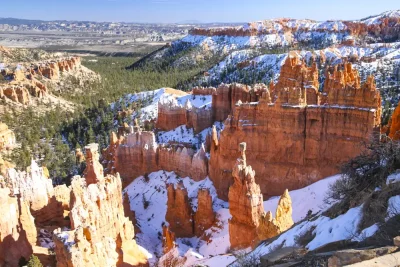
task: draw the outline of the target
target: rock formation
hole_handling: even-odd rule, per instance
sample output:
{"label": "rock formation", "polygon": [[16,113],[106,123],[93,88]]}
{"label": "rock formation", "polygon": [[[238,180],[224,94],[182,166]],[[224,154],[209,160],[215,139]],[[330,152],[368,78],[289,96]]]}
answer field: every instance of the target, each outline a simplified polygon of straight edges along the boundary
{"label": "rock formation", "polygon": [[199,237],[200,236],[204,233],[204,231],[208,229],[214,224],[215,220],[215,215],[213,209],[213,202],[212,197],[209,190],[200,188],[198,192],[198,195],[197,199],[198,203],[197,210],[195,213],[194,218],[194,231],[195,235]]}
{"label": "rock formation", "polygon": [[394,111],[389,121],[388,126],[388,136],[393,140],[399,140],[400,138],[400,105],[398,105]]}
{"label": "rock formation", "polygon": [[208,171],[208,161],[204,147],[195,153],[192,148],[188,148],[182,145],[158,145],[155,140],[154,132],[138,131],[117,139],[116,135],[112,135],[110,145],[103,153],[103,163],[106,167],[106,173],[119,173],[122,177],[124,186],[128,185],[132,181],[139,176],[159,170],[172,171],[176,172],[180,177],[190,177],[197,181],[204,179],[207,175]]}
{"label": "rock formation", "polygon": [[232,248],[243,248],[255,245],[258,241],[257,229],[259,225],[259,220],[264,211],[263,206],[263,197],[259,185],[255,183],[255,173],[250,165],[249,167],[246,162],[246,143],[240,143],[240,151],[241,155],[232,171],[232,175],[234,179],[234,183],[229,187],[229,210],[233,218],[229,222],[229,229],[230,243]]}
{"label": "rock formation", "polygon": [[94,184],[96,184],[104,179],[103,167],[99,161],[99,157],[98,144],[91,144],[85,147],[86,155],[86,168],[84,173],[86,180],[87,185]]}
{"label": "rock formation", "polygon": [[69,204],[70,190],[64,185],[58,186],[54,188],[52,184],[52,180],[46,177],[46,168],[38,166],[36,162],[32,160],[31,165],[25,173],[14,169],[8,169],[5,179],[2,183],[4,187],[8,187],[13,195],[18,195],[30,206],[30,211],[34,217],[36,225],[55,225],[61,227],[69,224],[64,215],[69,209]]}
{"label": "rock formation", "polygon": [[[258,103],[238,103],[233,111],[233,115],[228,117],[219,140],[214,136],[211,143],[209,167],[209,175],[217,190],[219,197],[226,200],[228,196],[228,188],[233,183],[231,168],[237,157],[236,145],[247,140],[248,150],[248,162],[254,169],[258,175],[258,182],[261,187],[261,192],[266,196],[278,195],[286,189],[291,190],[301,188],[321,179],[339,172],[340,165],[349,159],[358,155],[361,150],[361,142],[370,140],[374,133],[379,131],[381,108],[379,91],[375,87],[373,79],[369,78],[365,84],[360,84],[357,72],[351,69],[351,65],[346,64],[343,69],[328,77],[321,96],[314,88],[318,79],[313,68],[295,65],[304,63],[296,59],[288,58],[282,69],[288,73],[282,75],[270,96],[270,92],[264,92]],[[308,101],[312,94],[313,102]],[[298,74],[303,78],[298,80]]]}
{"label": "rock formation", "polygon": [[28,260],[33,251],[32,246],[36,244],[36,229],[32,215],[30,213],[29,208],[20,196],[14,196],[8,188],[0,188],[0,209],[1,213],[0,220],[0,266],[19,266],[19,261],[22,257]]}
{"label": "rock formation", "polygon": [[231,248],[237,249],[242,248],[253,247],[257,245],[260,240],[271,238],[288,229],[293,225],[291,204],[291,200],[287,189],[279,201],[276,214],[276,218],[272,218],[271,212],[265,213],[263,206],[263,196],[261,193],[260,187],[255,181],[255,172],[251,166],[247,165],[246,158],[246,143],[241,143],[239,146],[240,155],[232,171],[232,175],[234,179],[234,183],[229,187],[229,210],[232,216],[229,222],[229,233]]}
{"label": "rock formation", "polygon": [[80,57],[69,57],[65,58],[61,58],[48,61],[29,63],[20,63],[16,66],[12,65],[7,65],[0,71],[0,75],[8,82],[0,86],[0,98],[5,99],[25,105],[30,104],[32,97],[41,98],[45,96],[48,92],[47,85],[46,87],[47,82],[57,82],[60,80],[62,73],[67,74],[65,73],[77,72],[81,67],[81,61]]}
{"label": "rock formation", "polygon": [[169,223],[169,229],[174,232],[176,237],[192,237],[194,234],[194,228],[193,211],[191,206],[189,202],[187,190],[182,183],[178,183],[175,188],[174,184],[169,184],[167,187],[168,200],[167,205],[166,221]]}
{"label": "rock formation", "polygon": [[163,253],[166,254],[176,247],[175,238],[175,234],[171,231],[170,230],[168,226],[164,225],[163,228],[163,241],[162,239],[163,247]]}
{"label": "rock formation", "polygon": [[301,20],[283,18],[253,22],[251,22],[239,27],[196,28],[190,30],[189,34],[193,35],[210,36],[227,36],[231,37],[244,36],[255,36],[266,35],[277,36],[276,39],[281,34],[285,34],[285,40],[289,42],[293,42],[300,39],[299,37],[303,32],[323,34],[336,34],[340,40],[350,35],[360,39],[368,35],[373,38],[387,39],[397,37],[400,22],[400,18],[396,16],[381,15],[380,18],[376,19],[370,24],[367,20],[357,21],[332,21],[318,22],[306,19]]}
{"label": "rock formation", "polygon": [[0,151],[4,149],[9,149],[14,147],[16,143],[16,140],[15,135],[13,131],[9,129],[7,125],[3,123],[0,123]]}
{"label": "rock formation", "polygon": [[[147,258],[139,248],[133,239],[134,235],[134,228],[131,222],[124,215],[124,209],[122,199],[122,184],[119,176],[113,176],[109,175],[101,179],[97,178],[95,184],[92,175],[93,171],[85,171],[89,176],[82,178],[78,176],[73,178],[71,186],[71,210],[70,214],[71,222],[71,231],[65,231],[58,230],[54,233],[53,238],[56,248],[57,266],[121,266],[124,264],[131,264],[128,266],[137,266],[143,264],[147,264]],[[98,165],[93,162],[98,157],[92,156],[87,158],[87,165]],[[94,151],[92,149],[97,145],[89,145],[90,151],[93,155]]]}

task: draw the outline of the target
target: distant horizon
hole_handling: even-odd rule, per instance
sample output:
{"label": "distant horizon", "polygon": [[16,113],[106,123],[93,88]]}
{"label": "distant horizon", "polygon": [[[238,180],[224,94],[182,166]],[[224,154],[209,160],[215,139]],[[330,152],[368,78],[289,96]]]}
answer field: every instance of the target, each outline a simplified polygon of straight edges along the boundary
{"label": "distant horizon", "polygon": [[278,2],[265,0],[249,0],[245,2],[238,0],[144,0],[74,0],[58,2],[52,2],[48,0],[40,0],[34,1],[21,0],[3,3],[0,12],[0,18],[8,18],[25,20],[50,21],[75,21],[129,23],[152,24],[180,24],[241,23],[280,18],[309,19],[318,21],[333,20],[357,20],[380,14],[386,11],[399,10],[400,6],[396,0],[385,0],[377,6],[376,1],[368,0],[363,1],[357,0],[350,1],[340,0],[332,2],[304,0],[300,2],[293,0],[282,0]]}

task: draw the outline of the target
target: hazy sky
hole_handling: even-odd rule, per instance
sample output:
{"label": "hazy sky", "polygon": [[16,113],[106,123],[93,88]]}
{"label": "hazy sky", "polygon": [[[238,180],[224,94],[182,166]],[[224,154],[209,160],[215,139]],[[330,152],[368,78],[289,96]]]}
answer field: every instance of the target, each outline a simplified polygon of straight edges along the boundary
{"label": "hazy sky", "polygon": [[312,1],[306,0],[199,0],[10,0],[3,0],[0,9],[0,17],[9,17],[48,20],[83,20],[106,21],[147,22],[179,22],[189,20],[195,20],[203,22],[245,22],[279,17],[308,18],[317,20],[336,19],[357,19],[376,14],[389,10],[400,9],[400,0],[316,0]]}

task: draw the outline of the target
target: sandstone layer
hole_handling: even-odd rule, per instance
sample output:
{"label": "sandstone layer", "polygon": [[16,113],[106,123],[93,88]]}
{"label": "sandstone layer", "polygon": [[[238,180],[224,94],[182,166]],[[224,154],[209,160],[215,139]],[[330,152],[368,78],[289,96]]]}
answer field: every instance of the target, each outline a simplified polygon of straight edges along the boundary
{"label": "sandstone layer", "polygon": [[[209,175],[213,182],[221,199],[228,199],[228,188],[233,182],[231,169],[238,155],[236,148],[243,141],[247,141],[248,153],[247,161],[257,173],[257,182],[261,187],[261,192],[266,196],[278,195],[286,189],[291,190],[301,188],[328,176],[338,173],[341,164],[360,153],[362,142],[369,141],[375,133],[379,132],[381,108],[381,101],[379,93],[372,78],[368,79],[365,84],[361,84],[359,76],[356,71],[352,69],[350,64],[342,65],[340,70],[335,69],[326,80],[322,94],[313,88],[317,85],[317,77],[313,67],[303,67],[304,62],[289,57],[282,68],[286,73],[280,77],[272,92],[264,92],[258,103],[238,103],[233,111],[233,115],[225,121],[225,126],[218,141],[217,137],[212,138],[211,147],[211,159],[209,163]],[[313,98],[312,104],[308,99]]]}
{"label": "sandstone layer", "polygon": [[196,153],[192,148],[188,148],[183,145],[158,145],[155,140],[155,136],[153,132],[149,132],[139,131],[132,133],[118,139],[115,134],[111,134],[110,146],[103,152],[103,164],[106,166],[105,173],[119,173],[122,177],[124,186],[128,185],[134,179],[139,176],[160,170],[173,171],[178,175],[182,177],[190,177],[197,181],[204,179],[207,175],[208,171],[208,160],[203,146]]}

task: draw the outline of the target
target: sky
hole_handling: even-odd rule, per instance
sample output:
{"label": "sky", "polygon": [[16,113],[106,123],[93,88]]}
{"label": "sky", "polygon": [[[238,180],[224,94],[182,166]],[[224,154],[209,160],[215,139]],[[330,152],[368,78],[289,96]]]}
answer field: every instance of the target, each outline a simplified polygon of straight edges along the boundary
{"label": "sky", "polygon": [[47,20],[83,20],[117,22],[137,22],[172,23],[188,21],[211,22],[247,22],[282,17],[299,18],[306,18],[318,20],[339,19],[358,19],[377,14],[390,10],[400,9],[400,0],[313,0],[234,0],[10,0],[4,0],[0,9],[0,17],[6,17]]}

